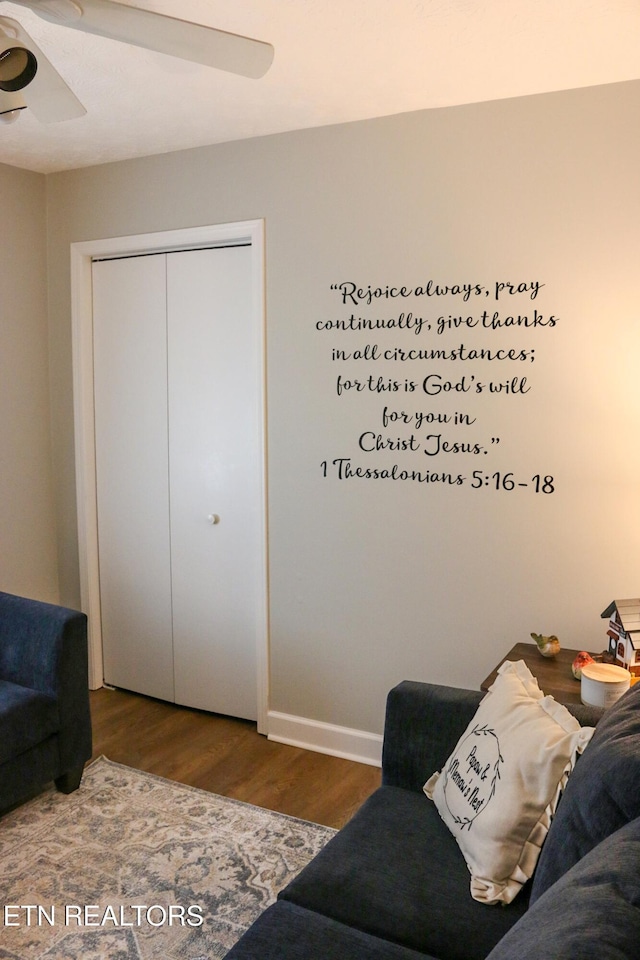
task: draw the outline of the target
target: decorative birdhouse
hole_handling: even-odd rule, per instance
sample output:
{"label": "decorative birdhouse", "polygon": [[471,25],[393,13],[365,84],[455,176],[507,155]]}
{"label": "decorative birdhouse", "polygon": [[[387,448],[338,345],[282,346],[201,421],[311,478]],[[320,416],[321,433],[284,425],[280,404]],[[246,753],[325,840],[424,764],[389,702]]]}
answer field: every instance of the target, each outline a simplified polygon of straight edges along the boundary
{"label": "decorative birdhouse", "polygon": [[624,600],[615,600],[602,612],[601,617],[610,619],[607,634],[609,641],[608,650],[614,658],[617,665],[629,670],[633,677],[640,677],[640,598]]}

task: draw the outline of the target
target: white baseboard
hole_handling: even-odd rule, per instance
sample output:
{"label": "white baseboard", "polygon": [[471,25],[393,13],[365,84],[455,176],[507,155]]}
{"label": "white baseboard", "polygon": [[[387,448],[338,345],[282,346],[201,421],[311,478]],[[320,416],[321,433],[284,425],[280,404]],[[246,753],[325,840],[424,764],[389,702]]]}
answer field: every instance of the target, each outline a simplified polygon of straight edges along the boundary
{"label": "white baseboard", "polygon": [[289,715],[269,710],[268,717],[268,739],[281,743],[374,766],[380,766],[382,753],[382,736],[354,729],[342,727],[301,717]]}

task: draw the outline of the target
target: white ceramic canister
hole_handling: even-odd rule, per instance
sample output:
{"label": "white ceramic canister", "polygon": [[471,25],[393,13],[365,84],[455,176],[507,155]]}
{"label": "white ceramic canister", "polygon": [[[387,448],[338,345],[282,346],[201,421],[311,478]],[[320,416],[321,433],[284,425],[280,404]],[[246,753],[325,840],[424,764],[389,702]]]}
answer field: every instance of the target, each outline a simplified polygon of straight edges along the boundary
{"label": "white ceramic canister", "polygon": [[595,662],[583,666],[581,674],[581,699],[583,704],[606,708],[620,698],[630,687],[630,673],[623,668],[612,664]]}

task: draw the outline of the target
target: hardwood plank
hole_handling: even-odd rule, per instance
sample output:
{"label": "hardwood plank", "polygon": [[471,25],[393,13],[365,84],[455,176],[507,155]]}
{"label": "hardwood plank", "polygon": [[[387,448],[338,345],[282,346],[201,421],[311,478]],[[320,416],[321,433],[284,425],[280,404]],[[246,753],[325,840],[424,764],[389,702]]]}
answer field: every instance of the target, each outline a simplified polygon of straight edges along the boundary
{"label": "hardwood plank", "polygon": [[380,785],[381,775],[379,768],[272,742],[258,733],[254,723],[179,706],[125,691],[102,688],[90,694],[93,728],[93,758],[103,755],[114,761],[222,795],[247,802],[303,819],[339,828],[347,821],[370,794]]}

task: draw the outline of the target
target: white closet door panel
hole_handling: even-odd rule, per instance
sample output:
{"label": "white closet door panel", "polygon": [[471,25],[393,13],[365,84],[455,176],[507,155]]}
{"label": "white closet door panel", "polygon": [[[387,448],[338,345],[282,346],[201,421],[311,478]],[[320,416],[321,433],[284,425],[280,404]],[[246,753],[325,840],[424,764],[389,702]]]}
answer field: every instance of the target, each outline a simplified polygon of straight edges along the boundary
{"label": "white closet door panel", "polygon": [[174,700],[172,639],[167,422],[166,259],[164,255],[98,262],[93,265],[94,303],[94,370],[100,579],[105,682],[167,700]]}
{"label": "white closet door panel", "polygon": [[259,459],[260,405],[257,399],[261,382],[258,343],[252,323],[251,253],[247,246],[170,254],[168,260],[169,418],[174,653],[176,700],[191,706],[250,719],[256,719],[257,588],[260,552],[261,464]]}

